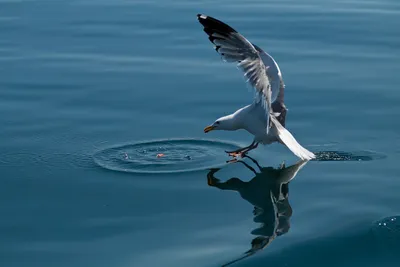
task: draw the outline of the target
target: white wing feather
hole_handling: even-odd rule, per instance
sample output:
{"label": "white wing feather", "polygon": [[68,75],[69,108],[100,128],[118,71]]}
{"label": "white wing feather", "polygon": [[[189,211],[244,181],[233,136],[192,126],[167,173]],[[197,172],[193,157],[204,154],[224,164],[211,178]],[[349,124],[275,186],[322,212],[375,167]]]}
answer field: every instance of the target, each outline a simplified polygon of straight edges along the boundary
{"label": "white wing feather", "polygon": [[300,145],[288,130],[283,127],[275,117],[276,116],[271,116],[271,119],[276,128],[278,137],[282,142],[284,144],[297,156],[303,160],[310,160],[315,158],[315,155]]}
{"label": "white wing feather", "polygon": [[[248,83],[255,89],[256,95],[255,101],[263,106],[266,114],[267,125],[270,126],[269,120],[272,112],[271,104],[275,101],[278,95],[281,82],[281,73],[278,66],[273,58],[258,47],[249,42],[248,40],[235,30],[226,24],[214,18],[204,15],[198,14],[198,21],[204,26],[204,30],[209,36],[209,40],[215,44],[216,51],[220,54],[224,61],[231,62],[237,62],[237,67],[243,71]],[[268,134],[269,127],[266,128]]]}

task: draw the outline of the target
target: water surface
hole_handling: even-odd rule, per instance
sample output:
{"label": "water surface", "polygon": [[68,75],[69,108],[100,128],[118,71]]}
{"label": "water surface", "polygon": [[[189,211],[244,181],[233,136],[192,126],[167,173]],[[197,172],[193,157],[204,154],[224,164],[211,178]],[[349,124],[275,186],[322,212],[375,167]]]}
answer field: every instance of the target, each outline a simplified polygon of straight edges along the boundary
{"label": "water surface", "polygon": [[[264,248],[233,266],[370,266],[398,264],[398,231],[378,228],[381,219],[399,216],[400,187],[398,158],[400,153],[399,94],[400,38],[400,5],[396,0],[374,1],[307,0],[263,1],[137,1],[127,0],[17,1],[1,0],[0,5],[0,144],[0,215],[0,262],[2,266],[119,266],[220,266],[238,258],[251,249]],[[137,173],[108,170],[95,163],[95,154],[104,149],[154,140],[210,138],[219,142],[248,145],[252,139],[245,131],[203,134],[203,128],[217,118],[251,102],[252,95],[246,87],[240,73],[234,66],[222,62],[212,47],[196,18],[198,12],[222,19],[275,57],[282,71],[286,85],[287,127],[303,145],[313,151],[366,152],[385,156],[365,161],[309,161],[288,183],[285,169],[296,165],[297,159],[281,145],[262,147],[251,153],[261,169],[250,158],[243,159],[253,170],[241,163],[223,164],[228,158],[218,150],[205,147],[221,169],[212,171],[218,180],[210,180],[210,171],[205,165],[196,171],[173,173]],[[228,190],[219,188],[232,178]],[[274,208],[282,211],[278,217],[274,216]]]}

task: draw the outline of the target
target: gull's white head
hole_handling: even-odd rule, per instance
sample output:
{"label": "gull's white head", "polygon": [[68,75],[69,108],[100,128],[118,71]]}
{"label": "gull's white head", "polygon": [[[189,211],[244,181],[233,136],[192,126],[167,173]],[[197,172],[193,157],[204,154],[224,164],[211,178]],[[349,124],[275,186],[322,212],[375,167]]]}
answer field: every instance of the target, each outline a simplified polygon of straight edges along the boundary
{"label": "gull's white head", "polygon": [[213,130],[223,130],[230,131],[237,130],[238,128],[238,126],[236,122],[235,118],[232,114],[220,118],[216,120],[213,124],[208,126],[204,128],[204,132],[207,133]]}

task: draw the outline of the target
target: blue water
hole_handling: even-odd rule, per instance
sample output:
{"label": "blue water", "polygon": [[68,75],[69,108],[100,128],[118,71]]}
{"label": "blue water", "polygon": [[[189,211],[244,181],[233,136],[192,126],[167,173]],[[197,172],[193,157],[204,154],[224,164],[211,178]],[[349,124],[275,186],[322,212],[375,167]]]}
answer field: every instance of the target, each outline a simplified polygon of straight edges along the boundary
{"label": "blue water", "polygon": [[[400,204],[400,123],[400,75],[400,4],[396,0],[362,1],[329,0],[229,1],[182,1],[84,0],[56,1],[0,0],[0,266],[75,266],[192,266],[197,267],[220,266],[241,257],[253,247],[257,252],[232,266],[397,266],[400,261],[400,229],[399,224]],[[303,146],[313,151],[341,151],[350,155],[371,155],[370,160],[309,161],[291,181],[286,180],[298,159],[280,144],[259,148],[249,154],[260,165],[261,169],[249,158],[243,159],[251,168],[241,163],[225,164],[229,158],[221,151],[231,144],[248,145],[252,139],[245,131],[203,133],[203,128],[219,117],[250,103],[252,96],[235,66],[222,62],[197,20],[196,13],[204,13],[226,22],[273,56],[281,68],[286,85],[287,127]],[[103,151],[149,141],[166,139],[194,140],[183,148],[162,147],[143,152],[150,163],[178,172],[141,173],[129,171],[132,165],[123,159],[141,160],[140,154],[117,154],[122,165],[119,169],[111,168],[115,162],[106,158],[99,165],[95,156]],[[215,145],[195,147],[204,138]],[[174,159],[169,158],[172,148]]]}

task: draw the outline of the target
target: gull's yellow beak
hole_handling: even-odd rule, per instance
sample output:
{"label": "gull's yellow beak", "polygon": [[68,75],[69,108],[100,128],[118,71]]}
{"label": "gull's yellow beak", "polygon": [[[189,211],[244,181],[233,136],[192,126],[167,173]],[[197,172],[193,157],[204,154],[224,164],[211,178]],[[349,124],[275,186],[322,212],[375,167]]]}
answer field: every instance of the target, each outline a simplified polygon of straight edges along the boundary
{"label": "gull's yellow beak", "polygon": [[204,133],[208,133],[208,132],[213,130],[215,127],[216,126],[208,126],[204,128]]}

